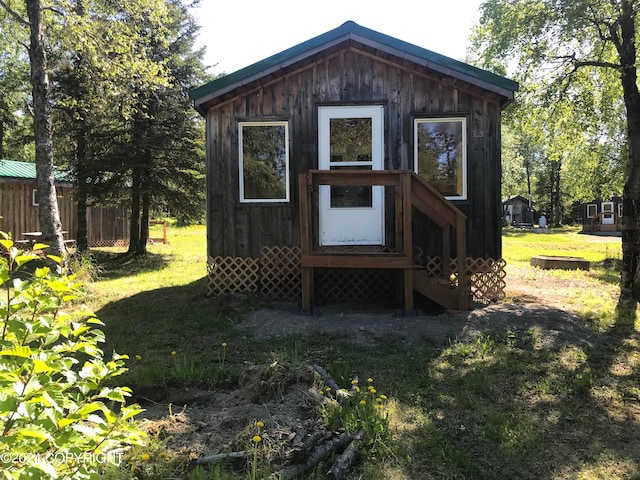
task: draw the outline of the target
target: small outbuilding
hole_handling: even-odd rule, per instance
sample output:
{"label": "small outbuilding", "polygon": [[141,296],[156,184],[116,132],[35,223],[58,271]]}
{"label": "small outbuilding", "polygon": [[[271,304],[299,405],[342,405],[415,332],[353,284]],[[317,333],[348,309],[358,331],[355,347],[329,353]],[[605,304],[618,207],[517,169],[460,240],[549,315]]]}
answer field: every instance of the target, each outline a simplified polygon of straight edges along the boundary
{"label": "small outbuilding", "polygon": [[[11,234],[15,240],[23,240],[23,233],[40,231],[36,179],[36,165],[32,163],[6,160],[0,160],[0,230]],[[125,209],[118,207],[87,207],[87,237],[90,246],[102,246],[123,245],[127,243],[129,238],[129,223]],[[76,238],[77,226],[77,204],[74,196],[76,191],[73,179],[63,171],[55,170],[54,175],[60,218],[63,230],[67,232],[65,238],[72,240]]]}
{"label": "small outbuilding", "polygon": [[534,223],[533,216],[533,211],[530,200],[520,195],[516,195],[503,200],[502,204],[503,212],[503,220],[505,225],[515,226],[521,228],[532,228]]}
{"label": "small outbuilding", "polygon": [[501,111],[511,103],[518,86],[513,81],[350,22],[335,29],[191,91],[194,107],[206,118],[207,224],[210,292],[257,291],[275,299],[300,301],[305,312],[321,302],[367,302],[398,298],[407,311],[414,311],[414,291],[448,308],[468,308],[472,299],[489,301],[502,295],[504,271],[501,255]]}

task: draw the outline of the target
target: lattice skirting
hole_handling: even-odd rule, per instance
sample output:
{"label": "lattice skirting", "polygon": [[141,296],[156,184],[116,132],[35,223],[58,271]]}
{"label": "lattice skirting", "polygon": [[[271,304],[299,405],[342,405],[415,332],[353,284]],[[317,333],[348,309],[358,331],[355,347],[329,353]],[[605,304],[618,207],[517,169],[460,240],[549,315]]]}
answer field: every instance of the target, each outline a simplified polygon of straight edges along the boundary
{"label": "lattice skirting", "polygon": [[91,240],[88,242],[90,247],[124,247],[129,245],[129,239],[116,239],[114,240]]}
{"label": "lattice skirting", "polygon": [[[236,257],[217,257],[208,259],[208,295],[237,292],[242,293],[260,293],[273,300],[286,301],[299,301],[301,297],[301,252],[299,247],[262,247],[260,258]],[[339,302],[357,303],[391,301],[395,298],[402,277],[395,271],[368,269],[326,269],[316,268],[314,280],[317,298],[324,303]],[[506,261],[498,259],[467,258],[466,262],[470,288],[475,302],[488,303],[504,298]],[[438,257],[424,257],[421,262],[431,276],[442,276],[442,259]],[[452,259],[450,267],[452,284],[457,285],[456,259]]]}

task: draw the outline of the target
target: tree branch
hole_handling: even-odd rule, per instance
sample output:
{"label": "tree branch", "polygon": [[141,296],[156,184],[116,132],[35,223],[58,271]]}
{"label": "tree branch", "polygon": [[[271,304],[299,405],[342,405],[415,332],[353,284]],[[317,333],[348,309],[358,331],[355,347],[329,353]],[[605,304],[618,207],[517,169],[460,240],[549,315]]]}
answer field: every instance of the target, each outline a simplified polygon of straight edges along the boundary
{"label": "tree branch", "polygon": [[574,61],[573,63],[576,70],[582,67],[589,66],[607,68],[612,68],[618,70],[624,69],[622,65],[608,62],[598,61]]}
{"label": "tree branch", "polygon": [[9,6],[5,1],[6,0],[0,0],[0,7],[4,8],[5,12],[6,11],[20,23],[26,26],[30,26],[30,22],[24,18]]}

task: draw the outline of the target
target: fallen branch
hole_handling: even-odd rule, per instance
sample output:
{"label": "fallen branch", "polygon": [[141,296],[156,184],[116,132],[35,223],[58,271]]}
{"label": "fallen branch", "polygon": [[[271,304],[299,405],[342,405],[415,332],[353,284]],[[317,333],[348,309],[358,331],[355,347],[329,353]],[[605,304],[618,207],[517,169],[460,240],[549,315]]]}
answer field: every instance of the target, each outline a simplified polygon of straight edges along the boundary
{"label": "fallen branch", "polygon": [[349,393],[345,390],[340,387],[333,379],[321,366],[317,365],[313,365],[313,369],[320,375],[326,385],[331,388],[333,394],[338,402],[341,402],[347,398],[349,398]]}
{"label": "fallen branch", "polygon": [[356,461],[359,454],[359,449],[365,437],[365,429],[360,429],[359,431],[344,451],[338,458],[330,470],[327,474],[329,479],[334,480],[343,480]]}
{"label": "fallen branch", "polygon": [[290,465],[277,472],[275,472],[269,476],[269,480],[288,480],[300,477],[314,469],[327,454],[341,451],[348,444],[352,441],[353,437],[350,433],[345,432],[335,437],[326,442],[318,445],[310,452],[305,462],[301,464]]}
{"label": "fallen branch", "polygon": [[292,448],[286,453],[285,457],[289,463],[295,463],[303,461],[314,447],[325,435],[323,431],[318,430],[303,440],[298,434],[292,443]]}
{"label": "fallen branch", "polygon": [[246,454],[246,451],[238,451],[236,452],[221,453],[202,457],[201,457],[196,460],[196,465],[201,465],[217,463],[228,460],[232,460],[245,458]]}

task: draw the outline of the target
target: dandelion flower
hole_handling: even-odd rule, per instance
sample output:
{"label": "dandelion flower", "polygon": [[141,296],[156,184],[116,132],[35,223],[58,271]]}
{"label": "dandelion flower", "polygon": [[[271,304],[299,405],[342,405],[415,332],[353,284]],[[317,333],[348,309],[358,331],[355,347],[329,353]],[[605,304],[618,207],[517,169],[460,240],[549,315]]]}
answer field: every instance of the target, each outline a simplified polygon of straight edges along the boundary
{"label": "dandelion flower", "polygon": [[258,443],[262,440],[261,436],[260,435],[256,435],[252,437],[252,441],[257,444]]}
{"label": "dandelion flower", "polygon": [[387,396],[383,394],[381,396],[380,394],[380,399],[385,400],[387,399]]}
{"label": "dandelion flower", "polygon": [[221,345],[223,348],[226,348],[228,344],[226,343],[228,342],[222,342]]}
{"label": "dandelion flower", "polygon": [[375,394],[376,393],[376,389],[372,387],[369,390],[371,394]]}
{"label": "dandelion flower", "polygon": [[360,389],[357,385],[355,388],[356,393],[360,392]]}
{"label": "dandelion flower", "polygon": [[138,354],[136,354],[135,357],[137,360],[141,360],[142,358],[142,356]]}
{"label": "dandelion flower", "polygon": [[383,401],[381,397],[378,397],[376,400],[376,402],[381,403]]}
{"label": "dandelion flower", "polygon": [[357,385],[358,383],[358,379],[353,379],[351,382],[352,385]]}
{"label": "dandelion flower", "polygon": [[148,453],[144,453],[141,455],[141,459],[144,461],[148,461],[150,459],[150,455]]}
{"label": "dandelion flower", "polygon": [[378,404],[377,406],[376,404],[376,408],[379,410],[380,410],[384,407],[382,405]]}
{"label": "dandelion flower", "polygon": [[326,388],[325,386],[325,391],[329,392],[331,391],[331,387],[327,386]]}
{"label": "dandelion flower", "polygon": [[256,426],[260,428],[264,427],[264,423],[261,421],[257,421]]}
{"label": "dandelion flower", "polygon": [[373,383],[373,380],[370,376],[367,380],[368,383]]}
{"label": "dandelion flower", "polygon": [[177,353],[175,350],[171,352],[171,355],[176,355]]}
{"label": "dandelion flower", "polygon": [[360,400],[359,404],[362,405],[366,405],[366,400],[362,399],[364,400]]}

